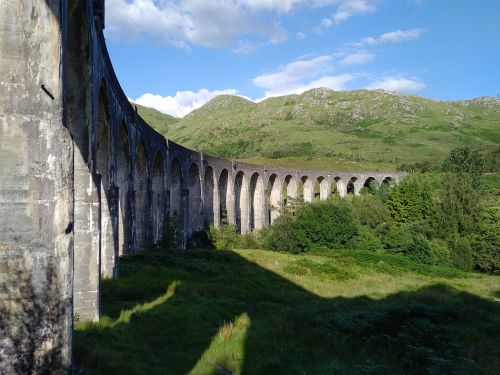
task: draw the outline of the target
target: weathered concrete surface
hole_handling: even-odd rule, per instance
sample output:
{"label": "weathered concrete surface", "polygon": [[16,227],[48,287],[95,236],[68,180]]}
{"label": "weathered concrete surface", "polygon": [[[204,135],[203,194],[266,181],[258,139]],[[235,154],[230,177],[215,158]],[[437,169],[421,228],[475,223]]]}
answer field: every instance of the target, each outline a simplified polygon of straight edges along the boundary
{"label": "weathered concrete surface", "polygon": [[101,277],[119,277],[119,255],[132,254],[156,245],[163,239],[163,223],[167,215],[178,217],[184,247],[189,236],[202,228],[206,222],[219,226],[224,222],[235,223],[241,233],[260,229],[279,217],[279,208],[292,198],[310,201],[327,199],[331,194],[356,194],[371,181],[382,183],[397,183],[404,177],[404,173],[339,173],[332,171],[299,170],[246,164],[208,156],[183,147],[164,138],[142,120],[128,101],[117,80],[108,55],[102,31],[104,23],[104,0],[0,0],[0,373],[55,373],[68,371],[71,358],[72,312],[77,320],[99,320]]}
{"label": "weathered concrete surface", "polygon": [[[72,143],[64,124],[63,112],[64,108],[62,62],[65,8],[57,1],[20,1],[0,0],[0,374],[63,373],[68,371],[71,354],[72,305],[71,257],[73,236],[72,227],[73,216]],[[42,90],[42,84],[49,93]]]}

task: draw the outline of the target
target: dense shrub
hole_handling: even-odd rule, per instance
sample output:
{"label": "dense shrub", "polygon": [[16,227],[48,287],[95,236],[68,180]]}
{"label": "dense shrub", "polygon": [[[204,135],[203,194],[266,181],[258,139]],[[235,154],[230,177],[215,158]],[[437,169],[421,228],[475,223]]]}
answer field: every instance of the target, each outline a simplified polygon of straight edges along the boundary
{"label": "dense shrub", "polygon": [[409,176],[399,185],[394,188],[386,202],[386,206],[392,218],[398,223],[408,223],[419,222],[431,219],[434,214],[432,191],[434,190],[428,181],[420,176]]}
{"label": "dense shrub", "polygon": [[458,236],[459,235],[454,235],[449,238],[448,245],[451,255],[451,264],[455,267],[462,270],[467,271],[471,271],[473,268],[473,258],[472,249],[469,241],[467,238]]}
{"label": "dense shrub", "polygon": [[451,260],[451,254],[446,241],[439,239],[432,239],[431,242],[432,251],[434,255],[435,262],[436,264],[445,265],[452,265]]}
{"label": "dense shrub", "polygon": [[353,237],[357,234],[358,226],[356,219],[348,202],[339,199],[313,203],[300,206],[294,216],[285,213],[277,219],[270,229],[264,244],[272,250],[285,251],[295,253],[307,251],[316,248],[337,249],[342,247]]}
{"label": "dense shrub", "polygon": [[207,231],[208,238],[212,245],[217,249],[222,250],[240,247],[241,239],[237,232],[237,228],[236,225],[226,223],[222,223],[218,230],[214,225],[210,225]]}
{"label": "dense shrub", "polygon": [[493,222],[486,222],[478,233],[471,237],[471,246],[473,250],[474,268],[481,272],[496,273],[500,273],[500,231],[497,223]]}
{"label": "dense shrub", "polygon": [[387,208],[379,197],[375,195],[368,194],[352,198],[351,202],[353,209],[355,215],[360,224],[366,226],[374,231],[378,236],[385,234],[389,229],[390,225],[393,221]]}
{"label": "dense shrub", "polygon": [[367,227],[362,226],[358,229],[358,233],[352,238],[348,242],[346,245],[347,248],[354,250],[359,250],[378,251],[383,250],[382,244],[379,238]]}
{"label": "dense shrub", "polygon": [[400,225],[394,225],[390,227],[387,233],[383,238],[383,247],[387,250],[391,252],[397,253],[404,254],[412,242],[413,238],[413,234],[412,234],[415,229],[415,225],[407,224],[402,224]]}
{"label": "dense shrub", "polygon": [[435,256],[432,248],[431,243],[423,234],[417,233],[412,236],[412,240],[404,253],[411,259],[419,263],[428,264],[436,264],[437,260]]}

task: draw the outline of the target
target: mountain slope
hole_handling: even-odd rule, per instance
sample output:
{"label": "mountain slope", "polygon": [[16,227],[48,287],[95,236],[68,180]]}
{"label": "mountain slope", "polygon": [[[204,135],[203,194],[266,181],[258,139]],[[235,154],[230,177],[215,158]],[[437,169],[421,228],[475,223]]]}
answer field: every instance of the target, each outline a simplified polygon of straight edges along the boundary
{"label": "mountain slope", "polygon": [[442,102],[415,96],[408,96],[382,91],[370,91],[364,90],[341,92],[320,88],[310,90],[302,94],[272,98],[256,103],[234,96],[219,96],[177,122],[170,124],[167,137],[189,147],[217,156],[242,159],[253,162],[287,166],[329,169],[357,170],[370,169],[395,169],[400,165],[426,161],[432,163],[439,163],[452,147],[467,146],[485,151],[496,149],[500,143],[500,101],[487,97],[455,102]]}
{"label": "mountain slope", "polygon": [[169,130],[169,126],[179,121],[179,119],[175,117],[161,112],[155,109],[142,106],[138,104],[134,103],[132,104],[137,107],[137,110],[139,114],[147,123],[161,134],[165,134]]}

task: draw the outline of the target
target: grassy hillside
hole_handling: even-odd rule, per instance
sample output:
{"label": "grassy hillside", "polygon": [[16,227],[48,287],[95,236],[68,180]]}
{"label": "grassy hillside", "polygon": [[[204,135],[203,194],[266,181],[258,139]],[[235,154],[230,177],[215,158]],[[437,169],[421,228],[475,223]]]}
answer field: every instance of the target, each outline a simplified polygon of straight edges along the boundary
{"label": "grassy hillside", "polygon": [[179,119],[175,117],[163,113],[155,109],[146,107],[133,103],[137,108],[139,115],[151,126],[161,134],[165,134],[169,131],[170,125],[171,125],[179,121]]}
{"label": "grassy hillside", "polygon": [[242,159],[252,162],[287,166],[350,170],[377,169],[394,169],[403,163],[410,164],[425,161],[432,163],[440,163],[450,149],[459,146],[467,146],[484,151],[496,149],[500,143],[500,102],[493,98],[480,98],[472,100],[453,102],[441,102],[417,96],[409,96],[381,91],[363,91],[338,92],[321,88],[308,91],[303,94],[272,98],[256,103],[235,96],[220,96],[169,126],[168,137],[181,144],[217,156]]}
{"label": "grassy hillside", "polygon": [[498,338],[500,334],[500,286],[498,277],[463,272],[444,267],[415,264],[402,256],[356,251],[340,251],[311,255],[290,255],[257,250],[205,251],[174,253],[145,253],[122,260],[120,280],[104,280],[102,300],[104,316],[99,323],[77,324],[75,335],[75,363],[91,374],[398,374],[500,374]]}

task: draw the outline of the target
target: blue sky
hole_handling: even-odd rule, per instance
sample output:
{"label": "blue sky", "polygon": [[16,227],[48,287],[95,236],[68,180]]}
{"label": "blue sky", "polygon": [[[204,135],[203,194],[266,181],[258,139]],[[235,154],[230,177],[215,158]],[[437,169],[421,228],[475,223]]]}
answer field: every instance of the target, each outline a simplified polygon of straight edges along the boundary
{"label": "blue sky", "polygon": [[179,117],[202,105],[215,96],[226,93],[240,95],[257,101],[267,97],[299,93],[313,87],[328,87],[336,90],[371,89],[378,88],[443,100],[451,100],[484,96],[496,96],[500,90],[500,1],[496,0],[186,0],[106,0],[106,41],[116,73],[127,96],[136,102]]}

